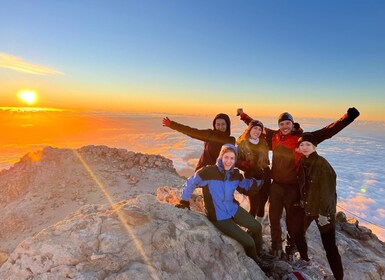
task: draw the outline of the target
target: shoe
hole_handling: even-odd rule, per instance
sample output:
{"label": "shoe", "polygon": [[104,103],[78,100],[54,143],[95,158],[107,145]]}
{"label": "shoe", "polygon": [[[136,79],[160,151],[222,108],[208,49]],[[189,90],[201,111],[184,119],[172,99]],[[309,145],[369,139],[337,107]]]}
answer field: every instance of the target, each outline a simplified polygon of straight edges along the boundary
{"label": "shoe", "polygon": [[306,261],[307,260],[301,259],[300,259],[293,265],[297,268],[306,268],[312,266],[312,263],[310,259]]}
{"label": "shoe", "polygon": [[262,260],[261,260],[257,262],[257,264],[263,272],[268,273],[272,271],[275,267],[274,263]]}

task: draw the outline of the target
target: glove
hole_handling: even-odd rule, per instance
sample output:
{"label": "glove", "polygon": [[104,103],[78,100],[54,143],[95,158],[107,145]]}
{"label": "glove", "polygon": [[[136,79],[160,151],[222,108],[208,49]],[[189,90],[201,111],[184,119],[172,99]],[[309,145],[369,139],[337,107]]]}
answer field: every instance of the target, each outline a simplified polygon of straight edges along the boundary
{"label": "glove", "polygon": [[328,216],[324,216],[320,214],[319,215],[318,219],[318,223],[320,226],[324,226],[330,223],[330,218]]}
{"label": "glove", "polygon": [[250,168],[246,170],[244,174],[245,178],[250,179],[254,178],[257,179],[262,179],[264,175],[264,173],[263,169],[260,169]]}
{"label": "glove", "polygon": [[237,115],[235,116],[241,116],[239,115],[243,114],[243,109],[241,108],[237,108]]}
{"label": "glove", "polygon": [[264,180],[258,180],[254,179],[254,181],[255,181],[253,185],[247,193],[247,195],[254,195],[258,194],[259,190],[260,190],[264,183]]}
{"label": "glove", "polygon": [[180,200],[179,204],[176,204],[175,207],[184,209],[187,208],[190,210],[190,205],[189,201],[181,200]]}
{"label": "glove", "polygon": [[355,107],[351,107],[353,108],[350,108],[347,110],[348,118],[353,121],[355,119],[360,115],[360,113]]}
{"label": "glove", "polygon": [[248,168],[244,173],[244,177],[247,179],[253,179],[254,177],[255,169],[251,168]]}

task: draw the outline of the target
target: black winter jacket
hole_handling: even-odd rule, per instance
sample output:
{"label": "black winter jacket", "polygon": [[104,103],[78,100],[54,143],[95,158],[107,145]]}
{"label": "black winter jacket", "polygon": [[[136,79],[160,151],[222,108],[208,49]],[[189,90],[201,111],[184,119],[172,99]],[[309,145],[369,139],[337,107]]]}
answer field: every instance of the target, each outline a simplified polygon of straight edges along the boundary
{"label": "black winter jacket", "polygon": [[336,204],[337,200],[336,187],[336,174],[334,170],[327,160],[321,156],[320,157],[315,150],[307,159],[304,155],[300,161],[298,174],[298,178],[301,196],[301,205],[304,207],[306,216],[317,216],[320,214],[324,216],[329,216],[336,213]]}

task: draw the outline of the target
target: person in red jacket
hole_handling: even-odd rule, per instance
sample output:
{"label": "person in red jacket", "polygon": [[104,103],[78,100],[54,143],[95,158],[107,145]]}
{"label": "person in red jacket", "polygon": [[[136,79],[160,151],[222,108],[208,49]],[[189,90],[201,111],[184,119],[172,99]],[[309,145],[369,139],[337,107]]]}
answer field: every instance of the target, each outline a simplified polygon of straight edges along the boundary
{"label": "person in red jacket", "polygon": [[231,132],[230,128],[231,124],[230,117],[226,114],[221,113],[216,115],[213,121],[213,129],[198,129],[194,128],[172,121],[167,117],[163,118],[162,125],[182,133],[191,137],[198,140],[204,141],[204,149],[197,164],[195,171],[196,171],[205,166],[210,165],[214,165],[219,155],[219,153],[223,144],[235,144],[235,137],[230,136]]}
{"label": "person in red jacket", "polygon": [[[288,112],[284,112],[278,118],[278,130],[270,129],[265,127],[266,139],[273,153],[271,177],[273,181],[270,190],[270,195],[269,199],[270,203],[269,214],[273,254],[279,257],[283,257],[282,244],[282,231],[280,221],[284,208],[286,212],[286,224],[288,235],[288,243],[286,248],[286,252],[291,254],[296,241],[301,239],[303,232],[303,223],[299,222],[303,220],[303,210],[300,206],[300,194],[297,176],[299,161],[302,155],[298,150],[298,140],[302,135],[303,131]],[[312,132],[317,142],[320,143],[333,136],[339,132],[355,120],[360,114],[358,110],[354,107],[348,109],[346,114],[336,121],[321,129]],[[238,113],[243,121],[248,125],[253,119],[244,113],[242,109],[238,109]],[[306,261],[307,256],[300,256]]]}

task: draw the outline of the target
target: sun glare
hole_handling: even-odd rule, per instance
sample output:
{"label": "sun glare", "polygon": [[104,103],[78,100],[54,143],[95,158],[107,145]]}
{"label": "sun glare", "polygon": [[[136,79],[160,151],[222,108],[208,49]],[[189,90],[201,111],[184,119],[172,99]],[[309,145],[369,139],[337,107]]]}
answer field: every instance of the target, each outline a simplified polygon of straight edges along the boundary
{"label": "sun glare", "polygon": [[23,90],[18,92],[18,97],[21,101],[30,105],[33,105],[37,100],[37,95],[35,91],[27,91]]}

